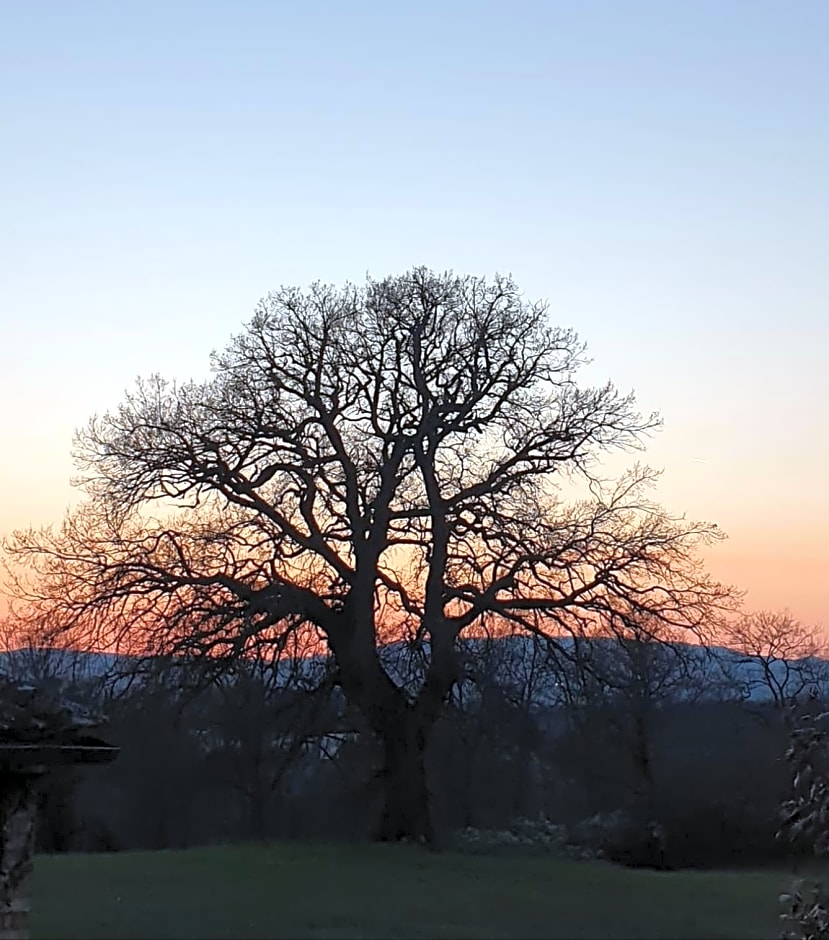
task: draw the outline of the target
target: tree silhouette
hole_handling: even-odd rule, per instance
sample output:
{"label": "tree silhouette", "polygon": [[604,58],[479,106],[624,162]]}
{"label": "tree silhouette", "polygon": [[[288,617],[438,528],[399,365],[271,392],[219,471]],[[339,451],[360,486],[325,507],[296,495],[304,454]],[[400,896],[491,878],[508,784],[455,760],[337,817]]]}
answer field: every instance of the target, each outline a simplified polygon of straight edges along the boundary
{"label": "tree silhouette", "polygon": [[[116,411],[94,418],[77,437],[76,458],[89,499],[56,530],[17,533],[6,548],[36,574],[17,589],[28,601],[26,617],[47,615],[84,641],[200,658],[214,669],[264,643],[277,656],[288,636],[304,630],[318,636],[335,659],[338,683],[383,745],[385,803],[377,835],[387,840],[432,838],[424,754],[432,730],[457,679],[458,636],[482,626],[536,633],[551,639],[646,615],[674,627],[695,629],[730,595],[708,577],[694,556],[697,545],[717,536],[715,527],[670,517],[647,499],[655,473],[638,465],[612,485],[599,479],[603,453],[638,448],[659,418],[639,416],[632,398],[609,385],[586,389],[575,382],[586,349],[572,331],[549,326],[545,304],[525,301],[512,280],[438,275],[419,267],[404,275],[337,289],[315,283],[307,292],[284,288],[263,299],[249,325],[213,358],[211,379],[179,386],[158,377],[139,382]],[[419,653],[423,667],[414,681],[403,681],[385,666],[380,647],[402,637]],[[583,497],[567,500],[566,489],[579,484]]]}

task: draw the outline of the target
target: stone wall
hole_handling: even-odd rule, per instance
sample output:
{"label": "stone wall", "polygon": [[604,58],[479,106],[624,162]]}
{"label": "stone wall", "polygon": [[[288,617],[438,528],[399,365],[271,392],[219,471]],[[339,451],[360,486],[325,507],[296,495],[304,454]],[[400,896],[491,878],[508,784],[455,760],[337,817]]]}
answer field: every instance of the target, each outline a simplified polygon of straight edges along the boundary
{"label": "stone wall", "polygon": [[0,771],[0,940],[19,940],[28,936],[28,917],[30,906],[30,886],[32,869],[36,814],[35,775]]}

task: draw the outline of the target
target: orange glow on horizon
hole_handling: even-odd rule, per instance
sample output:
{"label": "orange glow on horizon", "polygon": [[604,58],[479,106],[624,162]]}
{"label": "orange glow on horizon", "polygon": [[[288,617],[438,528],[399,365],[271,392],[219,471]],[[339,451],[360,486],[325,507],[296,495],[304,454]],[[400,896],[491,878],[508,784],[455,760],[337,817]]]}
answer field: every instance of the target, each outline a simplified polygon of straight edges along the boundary
{"label": "orange glow on horizon", "polygon": [[802,624],[819,628],[829,634],[829,579],[827,575],[829,560],[824,552],[809,553],[805,548],[795,555],[790,554],[783,557],[773,547],[760,544],[745,546],[730,540],[707,553],[706,561],[709,571],[721,581],[733,584],[746,591],[744,606],[747,611],[763,609],[772,610],[788,609]]}

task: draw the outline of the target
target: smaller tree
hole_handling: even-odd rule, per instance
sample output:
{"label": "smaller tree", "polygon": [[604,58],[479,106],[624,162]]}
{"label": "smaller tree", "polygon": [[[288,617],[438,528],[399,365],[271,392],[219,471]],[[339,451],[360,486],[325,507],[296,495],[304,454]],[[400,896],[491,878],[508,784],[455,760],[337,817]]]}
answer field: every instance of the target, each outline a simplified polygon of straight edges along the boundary
{"label": "smaller tree", "polygon": [[679,634],[654,618],[642,617],[615,622],[608,634],[581,641],[579,654],[570,661],[559,660],[560,687],[566,694],[575,746],[570,753],[595,781],[600,802],[611,801],[615,807],[624,809],[632,824],[631,838],[642,839],[657,825],[660,786],[657,771],[659,744],[664,742],[673,706],[693,703],[709,692],[710,666],[705,648],[684,643]]}
{"label": "smaller tree", "polygon": [[735,664],[740,671],[733,677],[734,682],[742,686],[746,698],[751,698],[755,693],[768,694],[777,709],[781,709],[813,691],[821,691],[829,679],[829,644],[816,628],[805,626],[787,611],[764,611],[748,613],[729,624],[726,631],[726,644],[739,654]]}
{"label": "smaller tree", "polygon": [[204,737],[205,769],[237,794],[245,808],[245,836],[257,842],[269,835],[268,811],[285,787],[293,771],[297,769],[309,744],[324,738],[326,731],[336,730],[338,703],[332,699],[333,674],[328,661],[302,654],[309,652],[294,646],[290,655],[277,660],[262,654],[261,650],[244,659],[238,659],[213,679],[212,685],[200,697],[202,708],[200,727]]}

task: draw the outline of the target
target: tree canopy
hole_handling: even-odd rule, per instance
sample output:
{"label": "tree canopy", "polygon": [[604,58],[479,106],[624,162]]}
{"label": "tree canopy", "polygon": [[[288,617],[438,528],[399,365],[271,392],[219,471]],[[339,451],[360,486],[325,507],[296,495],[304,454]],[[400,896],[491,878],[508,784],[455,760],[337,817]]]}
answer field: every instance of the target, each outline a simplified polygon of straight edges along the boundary
{"label": "tree canopy", "polygon": [[[380,834],[385,838],[428,836],[428,810],[422,756],[428,734],[459,677],[455,642],[464,631],[491,629],[531,631],[553,641],[563,634],[610,630],[653,619],[674,628],[700,629],[731,596],[703,570],[696,549],[719,535],[715,526],[672,517],[650,501],[654,472],[637,464],[615,483],[602,480],[602,457],[613,450],[636,450],[659,424],[657,415],[640,416],[633,398],[609,384],[594,389],[577,383],[586,348],[573,331],[550,325],[546,304],[526,300],[508,276],[487,280],[419,269],[360,286],[284,288],[265,297],[245,329],[213,356],[209,380],[178,385],[157,376],[138,382],[116,410],[93,418],[77,436],[76,457],[87,501],[56,530],[17,533],[6,548],[37,573],[25,590],[29,616],[47,616],[62,629],[103,642],[121,634],[135,649],[200,656],[216,666],[264,642],[274,649],[301,630],[317,633],[334,657],[343,691],[384,744],[387,794]],[[417,687],[398,682],[383,666],[378,647],[390,638],[404,638],[420,651],[424,665]],[[576,480],[585,496],[566,498]]]}

